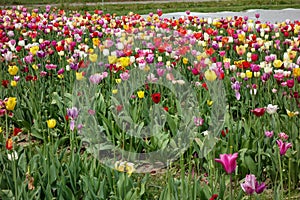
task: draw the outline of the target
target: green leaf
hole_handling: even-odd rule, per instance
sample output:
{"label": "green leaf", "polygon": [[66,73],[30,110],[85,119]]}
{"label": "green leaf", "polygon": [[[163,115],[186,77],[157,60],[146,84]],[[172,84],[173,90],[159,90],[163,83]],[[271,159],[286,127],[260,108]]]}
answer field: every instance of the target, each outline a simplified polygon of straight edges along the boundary
{"label": "green leaf", "polygon": [[245,164],[248,168],[250,170],[251,174],[256,174],[257,172],[257,164],[255,164],[255,163],[251,156],[247,155],[246,157],[245,155]]}

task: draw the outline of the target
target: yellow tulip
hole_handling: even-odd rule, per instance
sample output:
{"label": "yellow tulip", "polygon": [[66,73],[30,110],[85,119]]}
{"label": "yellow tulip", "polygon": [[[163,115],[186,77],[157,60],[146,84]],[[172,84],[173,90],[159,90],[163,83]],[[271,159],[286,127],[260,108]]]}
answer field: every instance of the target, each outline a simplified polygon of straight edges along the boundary
{"label": "yellow tulip", "polygon": [[189,62],[188,58],[183,58],[183,64],[188,64],[188,60]]}
{"label": "yellow tulip", "polygon": [[207,99],[207,104],[208,106],[212,106],[213,102],[214,101],[208,100]]}
{"label": "yellow tulip", "polygon": [[11,85],[12,87],[16,87],[17,86],[17,82],[13,80],[12,82],[11,80]]}
{"label": "yellow tulip", "polygon": [[19,70],[19,68],[15,65],[13,66],[9,66],[8,73],[9,71],[9,74],[13,76],[17,74]]}
{"label": "yellow tulip", "polygon": [[76,72],[76,80],[80,80],[79,81],[83,79],[84,77],[83,72]]}
{"label": "yellow tulip", "polygon": [[112,92],[112,94],[117,94],[118,90],[117,89],[113,89]]}
{"label": "yellow tulip", "polygon": [[126,162],[119,162],[118,160],[115,164],[115,169],[121,172],[126,172],[130,178],[131,174],[135,171],[134,163]]}
{"label": "yellow tulip", "polygon": [[5,102],[6,109],[11,111],[14,110],[15,106],[17,102],[15,97],[9,97],[6,103]]}
{"label": "yellow tulip", "polygon": [[299,112],[298,111],[294,112],[290,111],[287,109],[286,108],[287,114],[289,117],[293,117],[299,114]]}
{"label": "yellow tulip", "polygon": [[294,68],[293,71],[293,75],[295,78],[300,76],[300,68]]}
{"label": "yellow tulip", "polygon": [[2,127],[0,127],[0,133],[2,133],[3,129],[2,131]]}
{"label": "yellow tulip", "polygon": [[56,126],[56,120],[54,119],[49,119],[48,121],[47,119],[47,124],[48,128],[52,129],[53,128]]}
{"label": "yellow tulip", "polygon": [[142,99],[140,98],[144,98],[144,91],[139,91],[137,92],[138,98]]}
{"label": "yellow tulip", "polygon": [[215,72],[211,70],[207,70],[204,74],[205,78],[209,81],[213,81],[216,80],[217,76]]}
{"label": "yellow tulip", "polygon": [[92,39],[93,43],[94,46],[98,46],[100,43],[100,42],[99,38],[94,38]]}
{"label": "yellow tulip", "polygon": [[34,70],[38,70],[39,69],[37,65],[35,64],[33,64],[32,67]]}
{"label": "yellow tulip", "polygon": [[97,61],[98,55],[96,54],[90,54],[89,56],[89,60],[94,63]]}
{"label": "yellow tulip", "polygon": [[276,61],[275,59],[273,63],[274,67],[279,68],[282,66],[283,62],[280,60],[276,59]]}
{"label": "yellow tulip", "polygon": [[123,57],[119,58],[119,61],[122,67],[124,68],[128,66],[129,66],[130,62],[130,58],[128,57]]}
{"label": "yellow tulip", "polygon": [[108,56],[108,60],[109,64],[113,64],[116,63],[117,59],[117,57],[115,56]]}
{"label": "yellow tulip", "polygon": [[120,79],[115,79],[115,81],[117,84],[121,83],[122,80]]}
{"label": "yellow tulip", "polygon": [[32,46],[30,49],[30,51],[32,55],[36,55],[37,51],[39,50],[39,46]]}
{"label": "yellow tulip", "polygon": [[249,70],[246,70],[246,74],[247,78],[250,78],[248,79],[252,78],[253,73]]}

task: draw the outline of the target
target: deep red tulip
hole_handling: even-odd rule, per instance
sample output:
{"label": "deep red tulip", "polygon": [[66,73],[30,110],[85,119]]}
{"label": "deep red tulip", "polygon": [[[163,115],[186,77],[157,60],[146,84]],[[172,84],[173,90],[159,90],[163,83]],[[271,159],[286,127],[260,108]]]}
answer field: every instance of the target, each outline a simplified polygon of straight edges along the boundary
{"label": "deep red tulip", "polygon": [[155,94],[151,94],[153,95],[151,96],[154,103],[156,103],[156,104],[160,102],[161,96],[161,94],[159,93],[153,93]]}
{"label": "deep red tulip", "polygon": [[253,110],[251,110],[252,113],[258,117],[259,117],[263,116],[266,110],[266,108],[256,108]]}
{"label": "deep red tulip", "polygon": [[21,132],[22,132],[22,129],[20,128],[15,127],[13,131],[13,135],[16,136]]}

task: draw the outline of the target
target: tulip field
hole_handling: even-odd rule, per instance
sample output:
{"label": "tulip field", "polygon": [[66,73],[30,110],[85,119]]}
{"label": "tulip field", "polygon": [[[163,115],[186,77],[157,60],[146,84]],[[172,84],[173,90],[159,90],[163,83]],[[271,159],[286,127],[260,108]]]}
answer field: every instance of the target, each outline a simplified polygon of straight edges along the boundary
{"label": "tulip field", "polygon": [[221,18],[203,18],[195,16],[189,11],[179,18],[166,18],[161,8],[143,16],[130,11],[127,15],[111,14],[103,10],[85,11],[65,10],[49,5],[40,8],[28,8],[21,6],[0,9],[0,199],[100,199],[131,200],[135,199],[186,200],[248,199],[265,200],[300,199],[300,20],[287,20],[275,23],[261,21],[259,12],[252,16],[225,16]]}

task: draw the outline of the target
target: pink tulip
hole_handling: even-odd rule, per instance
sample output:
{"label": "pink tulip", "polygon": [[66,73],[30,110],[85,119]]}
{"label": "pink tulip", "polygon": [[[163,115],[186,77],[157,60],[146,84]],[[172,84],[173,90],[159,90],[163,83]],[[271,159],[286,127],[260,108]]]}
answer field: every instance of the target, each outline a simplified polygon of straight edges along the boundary
{"label": "pink tulip", "polygon": [[276,141],[277,143],[280,151],[280,155],[285,155],[286,151],[291,147],[292,147],[292,144],[291,143],[283,142],[282,140],[278,140]]}
{"label": "pink tulip", "polygon": [[265,131],[265,136],[270,138],[273,137],[274,133],[273,131]]}
{"label": "pink tulip", "polygon": [[238,153],[233,153],[235,154],[220,154],[220,159],[215,159],[215,161],[221,163],[223,167],[226,172],[227,173],[229,174],[235,171],[237,164],[236,160],[238,156]]}
{"label": "pink tulip", "polygon": [[255,175],[251,174],[247,175],[246,174],[245,182],[241,184],[241,186],[244,192],[246,192],[248,195],[252,195],[255,191],[258,194],[262,193],[266,187],[266,185],[263,181],[260,185],[256,179]]}
{"label": "pink tulip", "polygon": [[241,186],[244,192],[245,192],[249,195],[253,194],[255,191],[256,178],[255,175],[251,174],[247,175],[246,174],[245,182],[241,184]]}

